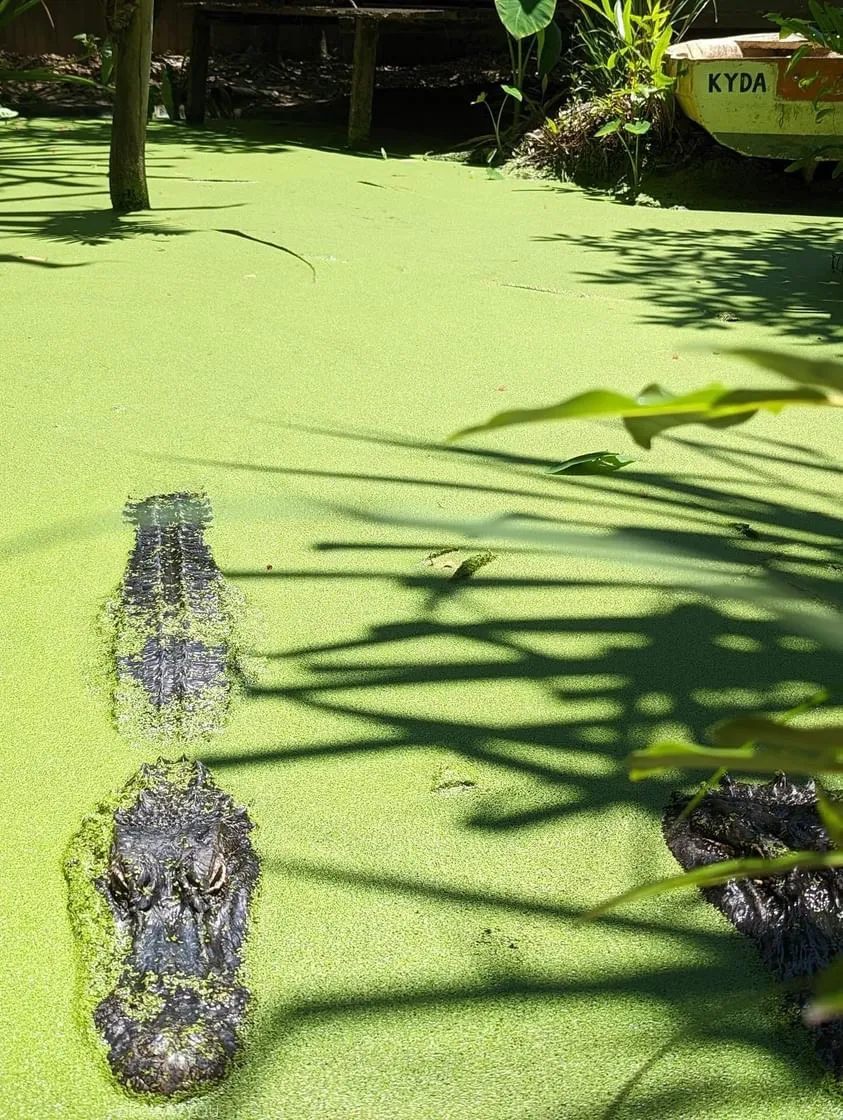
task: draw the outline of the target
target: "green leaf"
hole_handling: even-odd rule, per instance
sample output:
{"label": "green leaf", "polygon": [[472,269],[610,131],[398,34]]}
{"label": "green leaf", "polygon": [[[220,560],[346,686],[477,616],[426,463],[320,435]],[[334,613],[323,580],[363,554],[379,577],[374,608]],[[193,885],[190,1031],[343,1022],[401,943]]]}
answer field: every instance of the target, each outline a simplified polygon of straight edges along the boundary
{"label": "green leaf", "polygon": [[786,873],[797,868],[810,870],[843,866],[843,851],[835,850],[824,852],[810,851],[792,852],[773,859],[760,858],[732,860],[707,865],[677,876],[642,885],[606,901],[583,915],[583,920],[591,920],[621,905],[677,890],[712,887],[734,881],[759,878]]}
{"label": "green leaf", "polygon": [[716,745],[727,747],[759,741],[771,746],[786,747],[795,751],[814,753],[833,752],[843,752],[843,726],[838,725],[810,728],[799,728],[762,716],[744,716],[719,722],[711,730],[711,738]]}
{"label": "green leaf", "polygon": [[540,34],[538,61],[538,73],[540,78],[546,78],[557,65],[561,56],[562,48],[562,34],[558,24],[552,20]]}
{"label": "green leaf", "polygon": [[568,474],[579,475],[605,475],[613,473],[636,460],[617,453],[606,451],[599,451],[584,454],[568,459],[549,471],[550,475]]}
{"label": "green leaf", "polygon": [[839,957],[817,975],[815,982],[815,998],[808,1003],[803,1012],[803,1019],[808,1026],[817,1026],[843,1014],[843,957]]}
{"label": "green leaf", "polygon": [[482,104],[486,102],[487,98],[487,93],[484,91],[479,94],[471,103],[472,105],[477,104]]}
{"label": "green leaf", "polygon": [[808,359],[778,352],[759,349],[733,349],[728,352],[750,363],[771,371],[799,384],[820,386],[843,392],[843,363],[820,359]]}
{"label": "green leaf", "polygon": [[520,89],[514,86],[505,84],[501,84],[501,89],[509,96],[520,102],[523,102],[523,95]]}
{"label": "green leaf", "polygon": [[646,134],[651,128],[651,122],[647,120],[636,120],[636,121],[625,123],[623,127],[626,132],[638,136]]}
{"label": "green leaf", "polygon": [[43,68],[27,70],[0,69],[0,82],[65,82],[99,89],[103,88],[101,83],[79,76],[59,73]]}
{"label": "green leaf", "polygon": [[514,39],[519,40],[534,34],[546,28],[552,22],[556,8],[556,0],[494,0],[499,18],[505,29]]}
{"label": "green leaf", "polygon": [[49,9],[43,0],[0,0],[0,28],[6,26],[30,9],[36,6],[41,6],[50,22],[54,26],[53,20]]}
{"label": "green leaf", "polygon": [[831,799],[823,790],[819,789],[817,795],[819,813],[823,824],[833,846],[838,849],[843,849],[843,805]]}
{"label": "green leaf", "polygon": [[812,776],[819,772],[834,773],[843,772],[843,751],[832,749],[817,752],[795,751],[790,747],[751,743],[730,749],[708,747],[677,741],[660,741],[628,755],[626,761],[630,780],[637,781],[673,769],[706,770],[723,767],[747,773],[769,774],[781,770],[794,774]]}
{"label": "green leaf", "polygon": [[594,134],[596,138],[601,138],[616,133],[620,128],[622,122],[618,119],[605,123]]}
{"label": "green leaf", "polygon": [[[777,412],[787,405],[828,405],[841,402],[832,401],[821,391],[808,387],[796,390],[741,390],[727,391],[724,386],[714,383],[694,392],[677,396],[655,384],[647,387],[635,399],[607,390],[590,391],[546,408],[511,410],[499,413],[486,422],[463,429],[447,438],[452,441],[474,433],[518,424],[567,419],[615,416],[621,418],[633,439],[642,447],[649,448],[655,435],[669,428],[685,424],[700,423],[720,428],[744,422],[759,410]],[[740,350],[740,354],[755,353]]]}
{"label": "green leaf", "polygon": [[793,69],[810,50],[811,46],[809,43],[805,43],[796,50],[789,60],[786,67],[786,74],[790,74]]}

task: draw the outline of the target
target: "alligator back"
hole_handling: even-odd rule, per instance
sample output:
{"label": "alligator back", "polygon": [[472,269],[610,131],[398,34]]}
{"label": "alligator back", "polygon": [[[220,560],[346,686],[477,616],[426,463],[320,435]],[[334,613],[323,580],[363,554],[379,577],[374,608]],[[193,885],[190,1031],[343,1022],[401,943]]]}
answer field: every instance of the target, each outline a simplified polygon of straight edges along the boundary
{"label": "alligator back", "polygon": [[203,534],[211,519],[211,507],[206,495],[179,492],[128,502],[123,513],[135,529],[135,542],[120,589],[119,601],[114,610],[116,674],[115,707],[119,727],[130,740],[175,735],[190,738],[215,730],[223,720],[230,693],[231,637],[237,597],[220,574]]}

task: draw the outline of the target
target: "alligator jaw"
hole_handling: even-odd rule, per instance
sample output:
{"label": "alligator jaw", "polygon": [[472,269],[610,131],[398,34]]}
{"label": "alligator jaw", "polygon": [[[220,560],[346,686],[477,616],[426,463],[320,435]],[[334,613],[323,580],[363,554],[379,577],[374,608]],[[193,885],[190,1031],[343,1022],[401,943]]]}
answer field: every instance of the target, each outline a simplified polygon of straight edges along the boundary
{"label": "alligator jaw", "polygon": [[108,1047],[109,1064],[117,1080],[134,1093],[170,1097],[188,1096],[211,1087],[225,1076],[230,1061],[239,1048],[237,1031],[245,1016],[249,1001],[248,990],[235,982],[217,979],[196,982],[195,978],[175,975],[157,976],[149,975],[124,982],[95,1009],[94,1020]]}

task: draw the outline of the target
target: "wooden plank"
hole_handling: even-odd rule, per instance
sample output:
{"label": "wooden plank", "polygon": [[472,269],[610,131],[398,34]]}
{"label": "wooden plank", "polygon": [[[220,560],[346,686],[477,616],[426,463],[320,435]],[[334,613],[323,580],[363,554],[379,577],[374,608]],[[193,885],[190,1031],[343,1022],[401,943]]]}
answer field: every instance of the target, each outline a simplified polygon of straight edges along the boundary
{"label": "wooden plank", "polygon": [[186,120],[193,124],[200,124],[204,122],[205,112],[206,89],[210,48],[210,21],[205,13],[198,9],[194,12],[188,80],[188,99],[186,109]]}
{"label": "wooden plank", "polygon": [[358,147],[368,141],[371,129],[372,110],[375,78],[377,44],[379,32],[379,25],[377,21],[361,14],[356,17],[350,112],[348,128],[348,145],[352,148]]}

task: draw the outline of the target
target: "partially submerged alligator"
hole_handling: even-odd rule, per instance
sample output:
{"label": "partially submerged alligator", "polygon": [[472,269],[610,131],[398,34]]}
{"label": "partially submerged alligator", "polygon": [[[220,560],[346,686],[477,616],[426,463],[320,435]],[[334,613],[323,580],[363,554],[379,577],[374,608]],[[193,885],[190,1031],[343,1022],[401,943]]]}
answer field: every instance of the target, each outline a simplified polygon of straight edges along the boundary
{"label": "partially submerged alligator", "polygon": [[258,878],[258,862],[249,838],[252,825],[246,812],[216,786],[202,763],[160,761],[142,767],[114,802],[87,819],[71,846],[65,867],[71,891],[71,913],[83,953],[94,1023],[107,1048],[108,1063],[119,1082],[134,1093],[173,1096],[193,1094],[222,1079],[237,1048],[250,997],[239,976],[250,901]]}
{"label": "partially submerged alligator", "polygon": [[[743,858],[773,858],[797,850],[827,851],[832,845],[820,819],[815,782],[798,785],[781,774],[766,784],[740,783],[725,777],[718,788],[710,790],[686,818],[679,817],[691,799],[675,793],[664,816],[663,828],[668,847],[685,871],[723,860]],[[798,870],[756,880],[733,881],[701,892],[741,932],[753,940],[765,964],[777,979],[794,984],[797,1006],[805,1005],[810,978],[843,951],[843,867],[815,870]],[[837,1020],[810,1029],[819,1059],[839,1077],[843,1075],[843,1021]]]}
{"label": "partially submerged alligator", "polygon": [[112,605],[117,684],[114,697],[118,724],[128,738],[181,735],[188,738],[214,730],[221,723],[229,697],[231,638],[237,606],[235,592],[225,582],[203,537],[212,516],[206,495],[179,492],[128,502],[124,510],[127,520],[135,526],[135,542],[121,586],[119,602]]}

